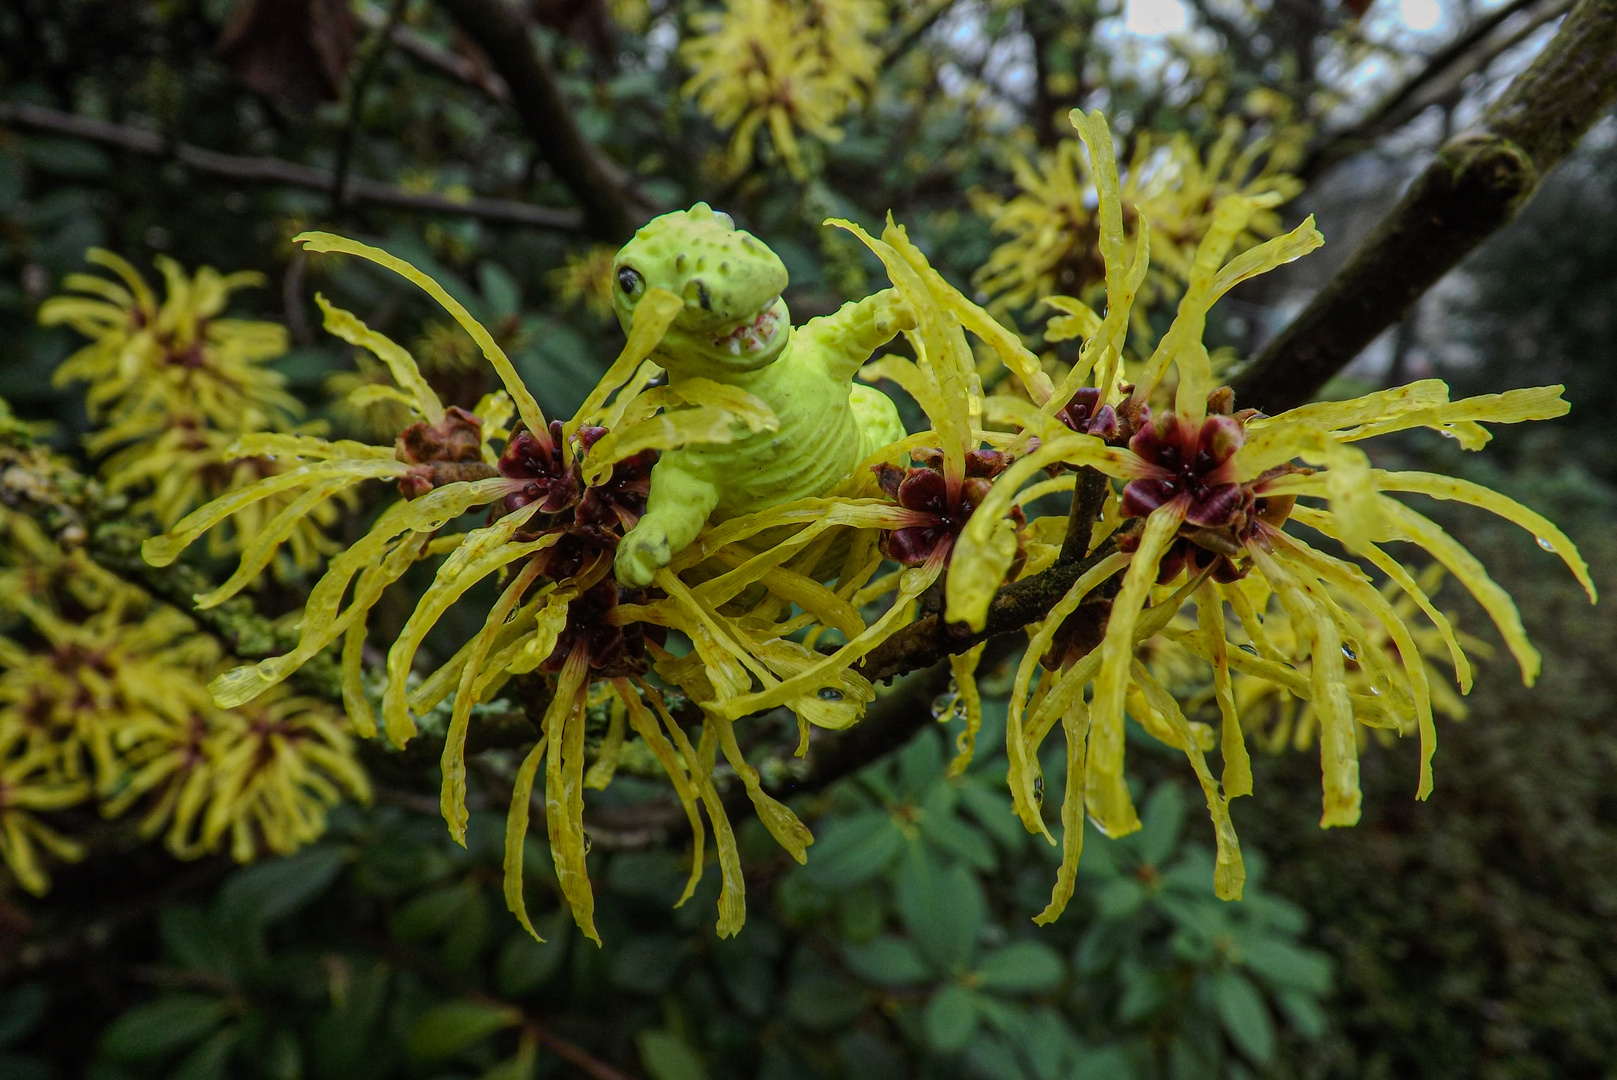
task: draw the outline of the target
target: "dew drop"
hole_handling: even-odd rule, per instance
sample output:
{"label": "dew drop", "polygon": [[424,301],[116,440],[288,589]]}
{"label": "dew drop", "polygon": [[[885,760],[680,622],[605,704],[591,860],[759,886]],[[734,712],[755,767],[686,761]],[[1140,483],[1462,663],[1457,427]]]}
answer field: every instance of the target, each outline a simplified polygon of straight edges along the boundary
{"label": "dew drop", "polygon": [[931,712],[935,719],[943,720],[957,711],[959,704],[959,695],[953,691],[940,694],[934,699],[931,705]]}
{"label": "dew drop", "polygon": [[1242,650],[1253,655],[1258,655],[1258,651],[1253,644],[1242,642],[1238,647]]}
{"label": "dew drop", "polygon": [[832,687],[823,687],[818,692],[818,697],[823,700],[830,701],[839,701],[844,699],[844,695],[842,691]]}
{"label": "dew drop", "polygon": [[1439,432],[1443,437],[1451,439],[1457,439],[1458,437],[1454,432],[1446,428],[1439,428]]}
{"label": "dew drop", "polygon": [[582,845],[584,853],[588,854],[591,850],[593,845],[593,840],[589,833],[586,831],[582,833]]}
{"label": "dew drop", "polygon": [[1036,806],[1042,806],[1044,798],[1044,780],[1042,776],[1036,776],[1033,782],[1033,798]]}
{"label": "dew drop", "polygon": [[1545,551],[1554,551],[1554,545],[1551,541],[1544,537],[1535,537],[1536,544]]}
{"label": "dew drop", "polygon": [[1353,649],[1349,643],[1343,643],[1342,648],[1343,657],[1351,661],[1357,661],[1359,658],[1357,654]]}

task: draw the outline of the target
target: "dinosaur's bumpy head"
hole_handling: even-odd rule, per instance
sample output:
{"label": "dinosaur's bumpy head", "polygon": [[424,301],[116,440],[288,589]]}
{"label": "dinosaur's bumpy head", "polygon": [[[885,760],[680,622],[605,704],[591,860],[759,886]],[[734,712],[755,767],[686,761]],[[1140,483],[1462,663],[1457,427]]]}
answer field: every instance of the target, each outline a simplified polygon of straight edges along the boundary
{"label": "dinosaur's bumpy head", "polygon": [[789,279],[783,263],[768,247],[747,232],[736,229],[730,216],[699,202],[689,210],[660,215],[639,230],[614,259],[614,309],[627,332],[636,305],[651,287],[662,287],[683,298],[684,305],[657,351],[659,359],[698,370],[751,371],[775,361],[790,337],[789,315],[781,295]]}

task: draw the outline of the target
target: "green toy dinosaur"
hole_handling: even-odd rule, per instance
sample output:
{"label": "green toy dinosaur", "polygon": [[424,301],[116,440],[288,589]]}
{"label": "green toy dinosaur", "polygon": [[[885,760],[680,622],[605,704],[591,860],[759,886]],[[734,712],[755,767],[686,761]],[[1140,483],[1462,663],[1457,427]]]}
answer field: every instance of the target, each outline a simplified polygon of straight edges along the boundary
{"label": "green toy dinosaur", "polygon": [[615,559],[615,575],[624,586],[643,587],[695,538],[706,521],[722,521],[799,498],[828,494],[869,455],[906,435],[893,402],[874,387],[852,384],[852,376],[874,351],[915,324],[914,315],[890,288],[793,329],[781,294],[789,280],[784,264],[768,247],[702,202],[688,210],[664,214],[642,227],[614,259],[614,309],[627,331],[640,298],[659,285],[685,300],[652,357],[667,370],[671,384],[698,377],[733,385],[759,398],[778,416],[779,427],[722,444],[700,444],[666,452],[653,469],[647,511],[621,541]]}

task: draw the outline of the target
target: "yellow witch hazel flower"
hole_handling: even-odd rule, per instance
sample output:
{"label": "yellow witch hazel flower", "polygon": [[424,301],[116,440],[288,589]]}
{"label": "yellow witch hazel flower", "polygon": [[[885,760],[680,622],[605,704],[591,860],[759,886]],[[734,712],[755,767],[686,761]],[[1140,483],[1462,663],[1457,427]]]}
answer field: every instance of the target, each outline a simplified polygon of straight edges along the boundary
{"label": "yellow witch hazel flower", "polygon": [[[1218,139],[1203,154],[1184,131],[1165,138],[1142,132],[1132,161],[1120,179],[1126,232],[1134,232],[1142,220],[1150,230],[1155,263],[1136,299],[1143,309],[1158,299],[1173,299],[1188,279],[1199,242],[1212,225],[1214,205],[1221,196],[1238,193],[1257,202],[1239,242],[1279,233],[1280,219],[1274,208],[1298,194],[1303,183],[1281,171],[1276,135],[1249,139],[1244,124],[1236,117],[1227,117]],[[989,218],[993,232],[1007,236],[974,276],[974,284],[996,302],[996,309],[1021,310],[1055,293],[1092,301],[1091,293],[1102,285],[1105,269],[1099,257],[1099,223],[1095,179],[1090,173],[1079,141],[1068,137],[1033,162],[1019,156],[1010,163],[1018,193],[1007,201],[983,192],[973,196],[977,210]]]}
{"label": "yellow witch hazel flower", "polygon": [[174,260],[162,255],[155,261],[165,280],[168,294],[161,304],[138,270],[113,252],[91,248],[86,259],[113,272],[117,281],[89,274],[68,274],[63,286],[82,295],[53,297],[42,305],[38,316],[43,325],[68,325],[92,340],[60,365],[54,380],[59,384],[88,382],[87,402],[92,418],[114,430],[127,425],[117,436],[108,435],[109,444],[150,437],[174,413],[194,414],[202,422],[227,431],[284,428],[302,409],[285,390],[280,375],[263,365],[287,352],[287,331],[277,324],[219,317],[234,290],[264,284],[263,275],[252,271],[223,275],[206,266],[190,278]]}
{"label": "yellow witch hazel flower", "polygon": [[0,855],[24,888],[41,895],[49,885],[40,854],[76,861],[83,849],[41,820],[39,814],[99,799],[102,813],[111,818],[144,804],[141,835],[154,837],[168,826],[167,847],[180,858],[193,858],[218,850],[228,837],[233,856],[244,862],[266,853],[287,854],[323,833],[326,810],[343,794],[366,800],[370,787],[334,711],[321,703],[276,693],[245,709],[226,711],[212,704],[205,683],[220,668],[220,648],[185,616],[103,570],[79,551],[64,555],[26,516],[5,513],[0,576],[0,607],[20,619],[0,641]]}
{"label": "yellow witch hazel flower", "polygon": [[[340,643],[343,696],[354,730],[402,745],[418,734],[417,717],[450,701],[440,806],[454,838],[467,833],[465,745],[475,706],[521,677],[537,735],[518,768],[506,831],[506,902],[526,927],[522,850],[534,788],[542,783],[548,840],[562,894],[582,932],[596,941],[583,821],[585,788],[606,786],[631,739],[666,771],[694,835],[687,900],[701,876],[710,827],[721,874],[718,933],[735,934],[744,919],[744,878],[722,795],[721,757],[773,837],[801,862],[813,837],[790,809],[770,796],[736,732],[748,717],[783,706],[797,714],[804,753],[811,729],[856,725],[876,693],[860,664],[904,628],[930,618],[982,631],[1003,583],[1047,571],[1072,584],[1031,634],[1014,683],[1006,733],[1012,805],[1028,829],[1058,842],[1041,810],[1039,749],[1058,723],[1067,740],[1062,863],[1044,923],[1071,898],[1086,815],[1113,836],[1139,827],[1123,776],[1125,715],[1187,756],[1206,796],[1217,838],[1216,889],[1238,898],[1245,878],[1228,802],[1252,789],[1233,676],[1263,678],[1310,705],[1319,721],[1326,826],[1358,818],[1357,724],[1419,733],[1423,749],[1418,795],[1430,793],[1434,697],[1423,651],[1406,620],[1418,610],[1448,649],[1464,690],[1470,674],[1460,640],[1421,584],[1380,546],[1395,539],[1419,544],[1481,600],[1531,680],[1538,663],[1509,599],[1460,545],[1389,493],[1414,492],[1467,502],[1524,524],[1589,584],[1583,561],[1555,526],[1501,495],[1456,479],[1374,469],[1356,442],[1386,432],[1432,426],[1477,449],[1488,438],[1482,423],[1555,417],[1567,409],[1555,386],[1453,402],[1437,380],[1270,417],[1235,410],[1229,391],[1215,389],[1202,331],[1210,305],[1237,283],[1308,253],[1321,242],[1312,222],[1229,258],[1270,197],[1235,193],[1216,198],[1171,327],[1148,354],[1135,385],[1122,383],[1122,356],[1156,232],[1142,216],[1129,244],[1110,133],[1100,115],[1073,115],[1092,160],[1105,317],[1067,296],[1049,336],[1083,341],[1077,362],[1057,385],[1016,335],[950,285],[892,219],[879,237],[837,221],[881,260],[893,288],[794,329],[779,298],[784,271],[757,280],[698,275],[696,232],[719,230],[763,272],[765,248],[704,206],[663,220],[620,255],[616,279],[628,343],[570,420],[548,420],[494,337],[434,281],[385,251],[322,232],[298,237],[312,251],[354,255],[390,269],[434,297],[477,345],[505,388],[469,411],[443,406],[407,350],[321,299],[328,330],[375,355],[394,378],[389,396],[414,417],[388,447],[281,433],[244,438],[241,452],[274,457],[285,470],[204,506],[143,547],[148,561],[166,565],[206,532],[272,497],[289,501],[244,551],[237,572],[198,602],[215,605],[250,584],[311,508],[356,485],[381,480],[400,491],[361,539],[335,557],[309,595],[292,651],[223,673],[209,687],[219,708],[237,708],[271,693],[313,656]],[[902,331],[911,355],[878,357],[861,374],[900,384],[925,411],[931,428],[909,436],[881,430],[868,387],[848,392],[825,369]],[[437,572],[388,648],[379,703],[368,697],[363,666],[369,614],[388,587],[425,559]],[[1171,636],[1211,671],[1222,729],[1196,725],[1145,661],[1156,635]],[[414,671],[424,637],[478,583],[494,577],[500,589],[479,631],[423,678]],[[803,410],[824,408],[855,451],[826,478],[799,435]],[[967,721],[954,771],[969,762],[981,717],[974,645],[951,659]],[[1413,607],[1396,605],[1359,564],[1321,551],[1285,529],[1289,521],[1312,527],[1385,576]],[[1027,505],[1069,490],[1099,523],[1070,533],[1067,515],[1026,521]],[[982,363],[1014,374],[1021,392],[985,396]],[[773,500],[742,464],[758,454],[783,480]],[[1264,627],[1271,609],[1284,613],[1294,644],[1283,650]],[[605,705],[605,730],[590,738],[591,705]],[[445,528],[474,509],[486,516],[464,532]],[[1361,658],[1365,681],[1347,681],[1347,654]],[[684,513],[699,495],[705,521]],[[1174,620],[1194,608],[1194,630]]]}
{"label": "yellow witch hazel flower", "polygon": [[[538,740],[521,765],[507,832],[507,896],[525,924],[520,861],[530,793],[543,765],[547,828],[562,890],[581,928],[593,938],[592,899],[584,867],[583,788],[609,781],[616,756],[632,732],[667,772],[696,836],[690,890],[702,873],[706,810],[721,864],[720,933],[733,934],[742,923],[744,885],[736,846],[713,775],[721,752],[775,838],[801,861],[812,837],[791,811],[768,795],[734,734],[737,718],[782,704],[798,712],[805,742],[809,726],[843,727],[856,721],[875,692],[851,667],[913,614],[913,602],[941,574],[947,550],[872,582],[883,561],[881,534],[931,520],[863,492],[878,457],[852,470],[849,496],[805,498],[716,524],[654,572],[649,587],[620,586],[614,576],[614,550],[645,514],[657,454],[696,444],[725,444],[780,427],[765,403],[737,385],[695,374],[655,387],[660,368],[648,359],[688,305],[668,289],[623,277],[636,293],[625,350],[569,421],[548,421],[494,338],[436,283],[386,252],[325,233],[301,237],[312,250],[353,254],[389,268],[430,293],[475,340],[507,389],[470,412],[443,407],[406,350],[323,300],[328,330],[374,353],[394,374],[398,397],[419,416],[388,447],[284,435],[255,437],[250,452],[277,456],[289,469],[205,506],[144,547],[149,562],[167,563],[205,532],[264,498],[290,495],[306,507],[367,479],[395,483],[404,498],[383,510],[367,535],[333,560],[309,596],[293,651],[228,672],[211,686],[220,707],[239,707],[278,685],[311,657],[341,639],[343,695],[356,731],[376,734],[376,711],[365,695],[362,664],[367,615],[385,589],[421,559],[441,559],[435,579],[388,650],[380,727],[399,746],[417,734],[416,718],[454,695],[443,760],[445,817],[458,840],[466,830],[464,745],[474,703],[496,694],[511,678],[538,671],[556,676]],[[418,684],[409,679],[419,647],[431,627],[479,581],[504,571],[504,586],[481,631]],[[971,355],[962,342],[935,366],[923,357],[909,383],[931,379],[931,400],[952,402],[939,422],[957,449],[968,439]],[[255,539],[229,581],[197,599],[205,606],[221,603],[260,573],[296,519],[289,513]],[[585,776],[587,705],[592,693],[616,699],[601,755]],[[696,742],[674,716],[651,672],[705,710]],[[948,290],[899,231],[895,267]],[[826,628],[838,630],[846,642],[828,656],[794,638]],[[975,328],[1031,361],[1005,330],[972,305]],[[487,507],[491,523],[462,533],[441,533],[449,521]],[[661,645],[669,630],[685,636],[692,651],[680,657]],[[719,326],[717,344],[742,358],[741,339]],[[859,609],[891,596],[886,613],[868,624]],[[824,583],[823,564],[841,568],[835,588]],[[693,349],[699,332],[679,329]],[[901,457],[902,443],[880,453]]]}
{"label": "yellow witch hazel flower", "polygon": [[132,771],[127,783],[102,807],[107,816],[117,816],[145,801],[141,832],[149,837],[165,831],[168,849],[184,859],[217,850],[226,839],[233,859],[245,863],[265,854],[288,855],[319,838],[325,831],[326,812],[345,795],[368,803],[371,788],[338,713],[318,700],[290,695],[282,687],[239,709],[223,710],[211,703],[201,680],[189,680],[174,696],[181,704],[174,715],[147,714],[128,723],[119,738]]}
{"label": "yellow witch hazel flower", "polygon": [[[1470,482],[1426,473],[1377,470],[1355,444],[1376,434],[1432,427],[1477,450],[1490,438],[1482,422],[1517,422],[1565,414],[1559,387],[1534,388],[1450,402],[1446,385],[1433,379],[1347,401],[1310,404],[1273,417],[1235,409],[1228,390],[1214,390],[1202,332],[1208,307],[1236,283],[1305,254],[1322,242],[1311,222],[1227,260],[1261,201],[1239,194],[1218,199],[1172,326],[1150,354],[1137,385],[1119,383],[1120,358],[1131,306],[1147,270],[1152,229],[1137,230],[1132,258],[1126,258],[1120,185],[1104,120],[1074,112],[1073,120],[1094,161],[1107,298],[1105,318],[1069,297],[1058,334],[1085,339],[1078,365],[1021,425],[1042,444],[1006,471],[965,529],[948,583],[946,616],[979,627],[1008,556],[997,535],[1016,487],[1047,465],[1087,468],[1125,484],[1108,517],[1121,524],[1090,554],[1096,561],[1036,630],[1016,676],[1007,735],[1013,803],[1029,829],[1048,834],[1035,797],[1039,745],[1058,721],[1069,740],[1064,862],[1045,921],[1057,916],[1071,894],[1085,811],[1101,830],[1117,837],[1140,827],[1123,778],[1124,713],[1188,756],[1206,795],[1217,838],[1216,886],[1221,896],[1239,897],[1244,875],[1228,801],[1251,790],[1251,774],[1231,686],[1232,671],[1266,679],[1310,703],[1318,719],[1324,788],[1322,825],[1352,825],[1359,817],[1357,724],[1418,732],[1422,748],[1417,797],[1429,795],[1435,738],[1431,688],[1424,657],[1405,620],[1359,564],[1324,553],[1283,528],[1289,521],[1307,525],[1381,572],[1429,619],[1449,650],[1462,690],[1470,688],[1470,668],[1452,627],[1415,578],[1380,546],[1395,539],[1423,547],[1477,597],[1532,683],[1540,664],[1510,599],[1467,551],[1430,520],[1387,494],[1410,492],[1469,503],[1515,521],[1562,558],[1594,599],[1586,566],[1562,531],[1527,507]],[[1198,628],[1174,636],[1211,667],[1222,723],[1223,779],[1215,779],[1178,702],[1138,658],[1137,644],[1166,629],[1187,602],[1195,606]],[[1274,593],[1310,663],[1301,671],[1264,631],[1266,594]],[[1084,600],[1122,570],[1097,647],[1092,623],[1077,617]],[[1147,405],[1172,365],[1178,377],[1170,405],[1154,415]],[[1370,682],[1359,691],[1345,678],[1348,655],[1365,664]],[[1256,649],[1256,655],[1230,646],[1229,612]]]}
{"label": "yellow witch hazel flower", "polygon": [[[1247,737],[1267,752],[1311,749],[1319,734],[1318,716],[1310,700],[1295,698],[1284,686],[1264,678],[1234,670],[1230,689]],[[1379,587],[1423,658],[1434,713],[1458,722],[1468,715],[1467,706],[1439,665],[1451,658],[1444,635],[1429,621],[1419,617],[1419,606],[1390,579]],[[1400,680],[1378,680],[1382,657],[1398,660],[1397,645],[1385,623],[1328,581],[1327,590],[1338,605],[1352,611],[1352,617],[1365,627],[1372,654],[1362,658],[1348,646],[1344,656],[1348,691],[1363,697],[1407,690]],[[1302,675],[1310,673],[1307,635],[1299,633],[1266,580],[1250,574],[1236,585],[1248,594],[1254,611],[1262,612],[1262,626],[1268,645]],[[1181,614],[1152,643],[1163,647],[1148,663],[1154,674],[1176,691],[1191,680],[1205,681],[1205,668],[1185,641],[1194,639],[1196,625]],[[1413,734],[1414,701],[1391,702],[1393,716],[1403,725],[1399,730],[1371,727],[1361,720],[1359,742],[1361,749],[1372,736],[1386,746],[1397,736]],[[1446,573],[1442,565],[1433,562],[1418,574],[1404,567],[1428,598],[1435,595]],[[1493,653],[1489,644],[1455,628],[1453,634],[1467,654],[1487,657]],[[1212,689],[1196,691],[1194,703],[1212,702]],[[1260,655],[1250,637],[1238,646],[1249,654]],[[1184,667],[1199,668],[1184,679]]]}
{"label": "yellow witch hazel flower", "polygon": [[733,129],[729,165],[736,174],[745,171],[752,161],[754,141],[760,128],[767,128],[775,148],[791,174],[802,180],[807,174],[796,133],[800,131],[828,143],[842,138],[836,121],[871,93],[882,55],[873,38],[887,25],[884,8],[871,0],[727,0],[723,11],[694,15],[692,25],[699,32],[681,46],[681,58],[694,72],[683,89],[720,128]]}
{"label": "yellow witch hazel flower", "polygon": [[40,860],[42,852],[68,863],[83,859],[83,846],[39,820],[38,812],[62,809],[83,802],[89,793],[88,781],[63,780],[44,755],[17,747],[15,735],[0,729],[0,857],[24,889],[39,897],[49,889],[50,879]]}
{"label": "yellow witch hazel flower", "polygon": [[[283,387],[282,375],[264,365],[287,352],[287,331],[275,323],[219,317],[233,292],[265,281],[256,271],[222,275],[208,266],[189,277],[174,260],[161,256],[155,261],[168,290],[161,304],[144,278],[125,260],[108,250],[90,249],[86,259],[111,271],[117,281],[89,274],[70,274],[63,283],[72,294],[47,299],[38,313],[42,324],[69,326],[92,340],[57,368],[56,383],[87,382],[87,405],[98,427],[85,444],[91,455],[105,458],[100,469],[112,493],[142,493],[138,506],[167,528],[200,503],[275,471],[273,462],[232,452],[236,436],[251,432],[292,430],[303,407]],[[331,548],[320,530],[335,521],[338,507],[328,504],[302,519],[289,547],[292,564],[310,570]],[[257,532],[264,524],[256,515],[276,508],[272,503],[237,521],[237,535],[215,534],[210,547],[216,556],[239,550],[240,538]]]}
{"label": "yellow witch hazel flower", "polygon": [[613,263],[615,249],[606,245],[593,245],[581,252],[569,252],[563,266],[548,273],[546,279],[562,305],[568,307],[580,305],[598,318],[607,319],[612,315]]}

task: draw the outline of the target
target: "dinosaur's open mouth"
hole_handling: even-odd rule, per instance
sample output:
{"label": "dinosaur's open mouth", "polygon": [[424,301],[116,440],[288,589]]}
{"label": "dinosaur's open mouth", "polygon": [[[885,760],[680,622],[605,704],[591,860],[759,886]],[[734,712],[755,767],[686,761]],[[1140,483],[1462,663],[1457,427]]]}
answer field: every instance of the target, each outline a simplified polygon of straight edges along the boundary
{"label": "dinosaur's open mouth", "polygon": [[752,353],[760,350],[770,344],[778,331],[781,318],[778,309],[778,297],[773,300],[752,320],[739,325],[727,333],[713,336],[713,343],[715,347],[736,356]]}

